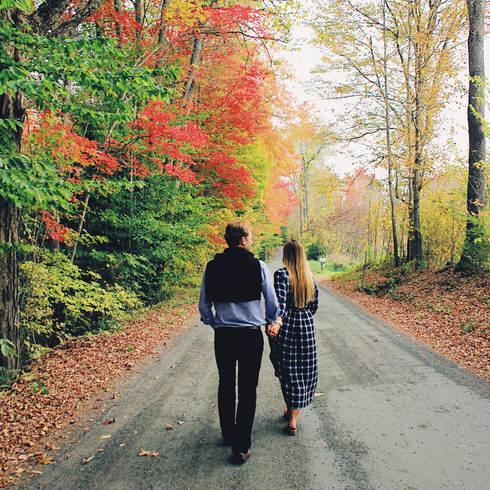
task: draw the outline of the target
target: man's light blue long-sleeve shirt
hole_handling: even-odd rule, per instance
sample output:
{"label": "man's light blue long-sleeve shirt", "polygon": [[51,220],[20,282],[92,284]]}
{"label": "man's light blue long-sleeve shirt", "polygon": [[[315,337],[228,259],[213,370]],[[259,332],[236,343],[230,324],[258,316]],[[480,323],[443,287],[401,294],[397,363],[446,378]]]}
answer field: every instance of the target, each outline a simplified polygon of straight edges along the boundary
{"label": "man's light blue long-sleeve shirt", "polygon": [[276,295],[274,290],[272,278],[266,265],[263,261],[259,261],[261,266],[262,288],[265,304],[265,319],[262,310],[260,300],[243,302],[211,302],[207,300],[205,283],[206,275],[204,272],[199,300],[199,309],[202,322],[215,328],[224,327],[232,327],[241,328],[260,327],[266,323],[270,323],[276,320],[278,311],[278,305]]}

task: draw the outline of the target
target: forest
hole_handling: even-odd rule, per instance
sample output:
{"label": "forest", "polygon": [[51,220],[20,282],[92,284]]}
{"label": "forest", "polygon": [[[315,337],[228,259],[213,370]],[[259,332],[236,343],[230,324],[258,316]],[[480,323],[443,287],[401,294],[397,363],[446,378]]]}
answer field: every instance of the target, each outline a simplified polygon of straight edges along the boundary
{"label": "forest", "polygon": [[[485,76],[483,58],[485,2],[453,0],[317,1],[314,7],[292,0],[128,0],[45,0],[2,0],[0,7],[1,64],[0,103],[0,218],[1,360],[2,382],[26,363],[64,342],[85,335],[116,331],[131,312],[198,290],[205,262],[224,247],[223,230],[227,222],[237,219],[250,223],[254,231],[254,253],[265,260],[290,236],[303,240],[310,259],[343,265],[410,264],[419,269],[449,266],[471,271],[488,268],[489,252],[485,139]],[[331,103],[336,119],[328,119],[311,104],[298,102],[288,87],[291,69],[280,53],[291,46],[292,25],[299,22],[311,27],[314,45],[322,52],[322,62],[314,69],[308,91]],[[468,120],[461,123],[468,133],[469,145],[463,155],[455,151],[445,117],[451,105],[460,103],[468,107]],[[328,156],[340,151],[347,156],[350,144],[363,148],[350,160],[353,170],[343,176],[327,165]]]}

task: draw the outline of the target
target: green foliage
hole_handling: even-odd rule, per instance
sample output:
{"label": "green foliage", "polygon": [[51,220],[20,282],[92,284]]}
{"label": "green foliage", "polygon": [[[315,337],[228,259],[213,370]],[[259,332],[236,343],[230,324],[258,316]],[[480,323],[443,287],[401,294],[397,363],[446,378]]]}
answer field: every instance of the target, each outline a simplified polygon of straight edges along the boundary
{"label": "green foliage", "polygon": [[47,208],[54,206],[66,209],[70,198],[73,192],[78,190],[78,186],[61,180],[56,169],[51,163],[42,160],[34,161],[24,155],[19,155],[6,158],[0,158],[0,196],[8,202],[14,203],[19,207],[26,205]]}
{"label": "green foliage", "polygon": [[490,235],[483,215],[478,217],[468,217],[468,227],[462,255],[460,262],[456,266],[456,270],[478,270],[489,266],[488,265],[490,256]]}
{"label": "green foliage", "polygon": [[11,354],[17,357],[18,355],[15,351],[15,346],[10,340],[6,339],[0,338],[0,351],[2,355],[2,356],[7,357],[7,355]]}
{"label": "green foliage", "polygon": [[466,323],[461,326],[461,331],[464,333],[470,333],[474,330],[475,326],[474,324],[470,323]]}
{"label": "green foliage", "polygon": [[317,243],[310,243],[306,248],[306,253],[308,260],[318,260],[320,256],[320,249]]}
{"label": "green foliage", "polygon": [[29,12],[32,8],[32,1],[30,0],[1,0],[0,3],[0,10],[7,9],[17,8],[25,12]]}
{"label": "green foliage", "polygon": [[22,277],[20,323],[24,340],[24,348],[31,357],[44,353],[46,347],[51,347],[70,337],[109,328],[123,317],[124,313],[138,307],[139,303],[134,294],[128,293],[119,287],[103,288],[100,284],[100,278],[97,274],[84,272],[72,263],[62,254],[43,253],[41,262],[26,261],[21,265]]}
{"label": "green foliage", "polygon": [[94,244],[89,247],[81,246],[77,259],[98,272],[107,284],[116,284],[135,293],[147,304],[158,303],[172,294],[177,285],[193,287],[202,272],[206,241],[201,237],[200,233],[212,217],[211,209],[208,200],[198,196],[195,188],[186,184],[179,184],[174,177],[158,175],[144,179],[145,185],[131,187],[97,200],[90,210],[87,226],[89,234],[96,230],[103,230],[108,242],[104,244]]}
{"label": "green foliage", "polygon": [[46,387],[45,383],[37,380],[33,380],[33,384],[29,385],[29,389],[35,393],[40,393],[45,395],[49,394],[49,390]]}
{"label": "green foliage", "polygon": [[275,249],[281,246],[284,242],[282,238],[279,234],[276,233],[272,235],[265,236],[260,243],[258,249],[258,257],[262,260],[266,261],[272,258]]}
{"label": "green foliage", "polygon": [[[103,126],[105,132],[113,125],[135,120],[138,108],[134,101],[164,100],[169,102],[174,94],[173,85],[181,75],[176,67],[149,67],[136,62],[131,66],[129,52],[114,39],[101,37],[65,38],[48,38],[21,31],[4,20],[0,25],[0,43],[9,49],[0,50],[0,96],[8,90],[13,98],[20,91],[35,103],[37,110],[50,110],[70,114],[83,123],[85,132],[88,124],[97,127]],[[0,124],[0,138],[3,148],[11,150],[11,134],[23,125],[19,120],[1,119]],[[14,58],[11,53],[14,48],[19,52]]]}

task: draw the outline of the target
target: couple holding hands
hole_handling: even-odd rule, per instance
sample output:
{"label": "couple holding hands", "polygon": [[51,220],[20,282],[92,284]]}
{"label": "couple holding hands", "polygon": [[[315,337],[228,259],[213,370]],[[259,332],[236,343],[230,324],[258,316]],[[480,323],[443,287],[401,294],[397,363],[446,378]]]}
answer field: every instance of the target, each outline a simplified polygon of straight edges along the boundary
{"label": "couple holding hands", "polygon": [[[256,259],[250,251],[252,244],[252,230],[243,222],[234,222],[227,225],[225,236],[228,247],[207,264],[203,277],[199,303],[199,308],[202,322],[213,327],[215,335],[214,347],[219,376],[218,408],[223,444],[231,446],[235,464],[243,464],[250,456],[251,436],[256,406],[256,391],[264,346],[264,342],[261,326],[265,324],[270,346],[270,359],[280,383],[286,406],[284,413],[287,423],[285,430],[290,435],[296,435],[299,410],[311,404],[318,378],[317,353],[313,317],[318,308],[318,289],[310,272],[302,244],[296,240],[288,241],[283,248],[283,262],[285,266],[275,272],[273,282],[267,267],[263,261]],[[265,303],[265,320],[260,301],[263,295]],[[238,368],[238,405],[236,399],[237,364]]]}

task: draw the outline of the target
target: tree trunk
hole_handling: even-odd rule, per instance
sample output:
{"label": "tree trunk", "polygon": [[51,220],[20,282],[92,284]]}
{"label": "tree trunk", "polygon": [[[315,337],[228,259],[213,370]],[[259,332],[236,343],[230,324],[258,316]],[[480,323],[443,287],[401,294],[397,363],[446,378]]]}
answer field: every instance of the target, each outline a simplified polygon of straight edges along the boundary
{"label": "tree trunk", "polygon": [[302,183],[304,190],[304,225],[306,228],[309,224],[310,218],[309,199],[308,180],[309,162],[305,162],[303,159],[302,178]]}
{"label": "tree trunk", "polygon": [[391,148],[390,113],[388,93],[388,71],[387,62],[388,58],[387,51],[386,33],[385,0],[383,3],[383,21],[384,61],[384,97],[385,113],[386,135],[387,155],[388,177],[388,182],[390,202],[393,244],[394,262],[395,267],[400,267],[400,260],[398,246],[397,228],[396,205],[393,181],[393,161]]}
{"label": "tree trunk", "polygon": [[13,248],[18,242],[18,232],[19,212],[17,207],[0,197],[0,244],[4,250],[0,250],[0,291],[2,304],[0,310],[1,338],[11,341],[17,354],[17,357],[12,354],[8,354],[6,358],[2,358],[1,365],[10,370],[19,369],[21,359],[20,355],[21,343],[18,319],[19,270],[17,253]]}
{"label": "tree trunk", "polygon": [[[19,369],[21,361],[20,351],[21,345],[20,327],[18,322],[19,310],[18,312],[19,278],[18,256],[14,247],[18,244],[19,210],[15,204],[0,197],[0,314],[1,338],[8,340],[13,344],[17,357],[9,353],[4,359],[0,353],[1,365],[8,369]],[[0,96],[0,119],[6,119],[17,120],[24,124],[26,115],[25,98],[21,92],[17,92],[14,98],[8,90]],[[18,126],[16,130],[11,130],[11,137],[10,146],[1,150],[6,155],[20,152],[22,129]],[[20,55],[17,49],[7,47],[6,52],[16,61],[20,61]]]}
{"label": "tree trunk", "polygon": [[[424,71],[425,57],[422,46],[416,40],[414,49],[415,57],[415,103],[414,126],[414,147],[415,154],[412,177],[412,209],[410,226],[411,230],[410,241],[411,239],[410,248],[411,255],[408,259],[416,262],[418,267],[422,266],[423,262],[423,257],[422,238],[420,220],[420,193],[422,186],[421,170],[423,167],[423,150],[422,137],[424,94],[426,90]],[[419,19],[417,32],[423,30],[419,25]]]}
{"label": "tree trunk", "polygon": [[[197,76],[196,77],[197,68],[200,62],[201,56],[201,52],[204,40],[204,34],[198,31],[194,41],[193,50],[188,74],[188,78],[184,85],[182,101],[182,106],[187,107],[190,111],[191,102],[193,98],[196,86],[196,82]],[[210,0],[208,6],[212,8],[217,2],[217,0]],[[205,25],[200,23],[199,30]]]}
{"label": "tree trunk", "polygon": [[90,196],[91,195],[87,194],[84,201],[83,206],[82,214],[80,218],[79,226],[77,232],[77,237],[73,245],[73,247],[70,261],[73,264],[76,256],[77,246],[83,230],[83,227],[87,210]]}
{"label": "tree trunk", "polygon": [[188,78],[184,86],[183,103],[183,107],[189,107],[193,97],[195,91],[196,81],[196,73],[199,62],[204,38],[201,34],[197,36],[194,41],[194,46],[189,69]]}
{"label": "tree trunk", "polygon": [[160,24],[158,36],[158,43],[161,47],[165,41],[165,38],[167,33],[168,27],[165,21],[165,14],[169,4],[169,0],[163,0],[161,7]]}
{"label": "tree trunk", "polygon": [[486,205],[486,182],[484,165],[486,154],[486,149],[484,119],[484,82],[485,78],[484,59],[484,44],[485,0],[467,0],[469,19],[468,54],[469,74],[470,78],[469,89],[468,121],[469,135],[469,155],[467,195],[467,209],[468,213],[465,242],[458,269],[475,269],[488,259],[489,251],[489,242],[480,216]]}
{"label": "tree trunk", "polygon": [[[136,23],[140,26],[142,25],[142,4],[141,0],[134,0],[135,16]],[[138,26],[136,29],[136,37],[141,43],[142,37],[142,32],[141,30]]]}

